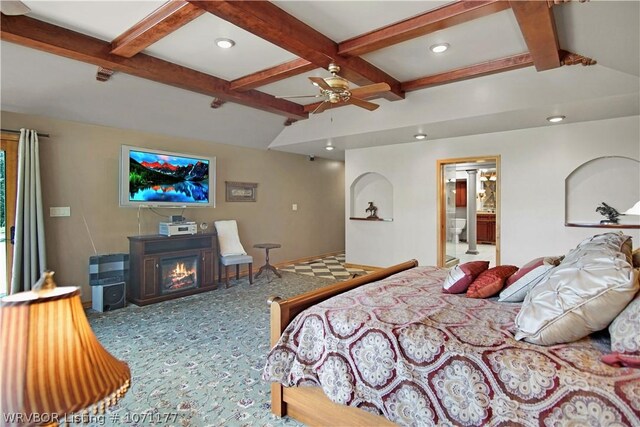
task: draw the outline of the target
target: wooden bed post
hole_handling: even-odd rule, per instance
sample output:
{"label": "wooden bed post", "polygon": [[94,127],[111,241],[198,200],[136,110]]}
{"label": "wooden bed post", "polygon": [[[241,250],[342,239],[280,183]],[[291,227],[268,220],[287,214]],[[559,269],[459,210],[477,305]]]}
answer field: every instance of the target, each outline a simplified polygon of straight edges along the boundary
{"label": "wooden bed post", "polygon": [[[285,329],[287,324],[283,324],[283,319],[288,316],[288,310],[280,305],[282,298],[275,296],[270,296],[267,301],[270,306],[270,316],[271,320],[270,325],[270,345],[272,349],[277,343],[281,334]],[[281,384],[273,382],[271,385],[271,410],[275,415],[282,416],[286,415],[286,404],[283,398],[283,387]]]}

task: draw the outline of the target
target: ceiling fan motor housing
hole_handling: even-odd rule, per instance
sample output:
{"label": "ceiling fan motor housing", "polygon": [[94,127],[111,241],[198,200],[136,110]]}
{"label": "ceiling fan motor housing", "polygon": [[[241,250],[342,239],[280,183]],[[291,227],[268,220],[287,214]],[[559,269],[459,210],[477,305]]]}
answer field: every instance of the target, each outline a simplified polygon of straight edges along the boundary
{"label": "ceiling fan motor housing", "polygon": [[333,75],[335,76],[329,77],[324,79],[325,81],[331,88],[335,92],[341,92],[349,90],[349,84],[347,80],[339,76]]}

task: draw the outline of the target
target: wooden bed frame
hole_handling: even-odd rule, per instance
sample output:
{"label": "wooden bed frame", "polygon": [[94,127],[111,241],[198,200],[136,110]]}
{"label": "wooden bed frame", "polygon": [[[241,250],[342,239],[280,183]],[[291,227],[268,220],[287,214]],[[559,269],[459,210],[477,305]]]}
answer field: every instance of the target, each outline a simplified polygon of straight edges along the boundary
{"label": "wooden bed frame", "polygon": [[[337,404],[329,400],[319,387],[285,387],[278,383],[271,383],[271,408],[273,413],[279,416],[287,415],[310,426],[319,425],[380,426],[396,426],[392,422],[381,416],[372,414],[357,408]],[[336,295],[340,294],[368,283],[380,280],[418,265],[417,260],[411,260],[372,273],[299,295],[286,300],[276,297],[270,297],[268,301],[271,308],[270,339],[271,347],[275,346],[282,333],[297,314],[309,307]]]}

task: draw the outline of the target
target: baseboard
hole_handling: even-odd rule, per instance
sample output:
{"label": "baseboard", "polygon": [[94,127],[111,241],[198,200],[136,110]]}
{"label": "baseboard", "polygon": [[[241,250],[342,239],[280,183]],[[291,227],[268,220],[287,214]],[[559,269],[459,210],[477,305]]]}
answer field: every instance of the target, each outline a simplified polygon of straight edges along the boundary
{"label": "baseboard", "polygon": [[384,269],[384,267],[379,267],[364,265],[348,263],[344,263],[345,268],[349,268],[360,269],[370,271],[378,271]]}

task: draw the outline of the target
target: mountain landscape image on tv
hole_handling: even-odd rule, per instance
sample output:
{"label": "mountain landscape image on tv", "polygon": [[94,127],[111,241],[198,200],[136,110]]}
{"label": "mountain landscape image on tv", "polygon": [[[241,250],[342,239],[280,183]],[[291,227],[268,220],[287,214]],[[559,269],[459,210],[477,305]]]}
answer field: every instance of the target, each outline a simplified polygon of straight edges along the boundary
{"label": "mountain landscape image on tv", "polygon": [[210,165],[208,159],[201,159],[134,150],[129,150],[129,201],[136,202],[191,203],[209,203],[209,181]]}

